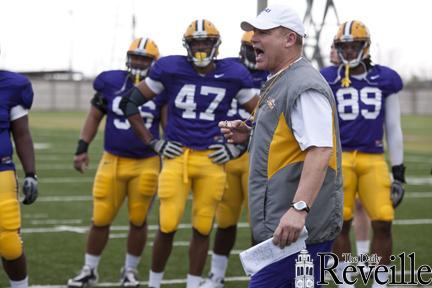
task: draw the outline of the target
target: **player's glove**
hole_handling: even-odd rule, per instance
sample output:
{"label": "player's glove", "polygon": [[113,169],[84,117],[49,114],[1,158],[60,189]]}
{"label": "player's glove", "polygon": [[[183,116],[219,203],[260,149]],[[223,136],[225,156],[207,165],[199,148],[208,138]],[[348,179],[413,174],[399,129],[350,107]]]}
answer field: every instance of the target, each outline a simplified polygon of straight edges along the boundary
{"label": "player's glove", "polygon": [[224,143],[222,144],[214,144],[209,146],[208,148],[211,149],[215,149],[216,151],[207,156],[213,160],[211,161],[217,164],[223,164],[227,162],[232,159],[237,158],[243,154],[246,150],[248,146],[240,144],[234,144]]}
{"label": "player's glove", "polygon": [[159,139],[152,139],[149,144],[149,145],[155,152],[161,156],[166,157],[171,159],[181,155],[183,153],[182,144],[178,142],[174,141],[170,141]]}
{"label": "player's glove", "polygon": [[22,202],[24,204],[29,205],[36,201],[36,200],[38,196],[38,190],[37,186],[38,186],[37,176],[33,173],[28,173],[24,179],[22,191],[24,195],[24,198]]}
{"label": "player's glove", "polygon": [[396,166],[392,166],[393,181],[391,185],[391,199],[394,207],[396,208],[402,201],[404,196],[405,190],[403,184],[406,183],[405,178],[405,166],[402,164]]}

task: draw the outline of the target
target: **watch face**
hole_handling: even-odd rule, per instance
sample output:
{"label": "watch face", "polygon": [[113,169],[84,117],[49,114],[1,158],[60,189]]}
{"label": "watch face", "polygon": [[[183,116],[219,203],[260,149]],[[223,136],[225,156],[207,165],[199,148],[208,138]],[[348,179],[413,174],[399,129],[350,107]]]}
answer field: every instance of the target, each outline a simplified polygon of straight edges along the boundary
{"label": "watch face", "polygon": [[297,201],[299,202],[292,203],[291,206],[298,211],[304,211],[309,212],[310,208],[307,205],[305,201]]}
{"label": "watch face", "polygon": [[299,210],[303,210],[307,208],[307,206],[305,202],[304,201],[300,201],[293,204],[293,205],[295,209]]}

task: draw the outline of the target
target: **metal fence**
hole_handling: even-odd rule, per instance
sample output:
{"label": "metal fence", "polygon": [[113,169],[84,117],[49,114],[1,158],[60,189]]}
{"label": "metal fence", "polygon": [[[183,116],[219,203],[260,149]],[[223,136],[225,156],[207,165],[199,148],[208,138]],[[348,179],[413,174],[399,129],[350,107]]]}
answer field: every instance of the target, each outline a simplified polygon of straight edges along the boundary
{"label": "metal fence", "polygon": [[[88,110],[89,106],[89,102],[94,93],[92,86],[92,80],[70,81],[72,80],[53,80],[31,79],[35,94],[33,110],[56,110],[61,111],[84,110]],[[401,110],[403,114],[432,114],[432,87],[424,87],[418,88],[414,86],[408,86],[400,93],[401,105]]]}

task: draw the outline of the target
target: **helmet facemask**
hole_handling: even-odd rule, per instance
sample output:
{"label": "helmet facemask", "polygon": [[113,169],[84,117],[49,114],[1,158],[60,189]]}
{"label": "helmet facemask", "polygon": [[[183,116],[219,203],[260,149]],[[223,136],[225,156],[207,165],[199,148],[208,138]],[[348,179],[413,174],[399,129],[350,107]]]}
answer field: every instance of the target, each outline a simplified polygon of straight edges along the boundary
{"label": "helmet facemask", "polygon": [[[338,55],[341,60],[342,63],[349,66],[351,68],[357,67],[361,62],[363,59],[367,58],[368,54],[369,44],[367,41],[348,41],[344,42],[335,42],[335,47],[337,51]],[[351,58],[352,57],[347,57],[345,49],[350,49],[355,51],[355,57]]]}
{"label": "helmet facemask", "polygon": [[135,83],[136,84],[142,80],[148,75],[149,69],[153,63],[154,59],[152,57],[146,56],[131,53],[127,53],[127,60],[126,65],[128,69],[128,71],[132,77]]}
{"label": "helmet facemask", "polygon": [[218,48],[220,44],[220,39],[215,37],[198,37],[194,36],[196,37],[192,37],[184,39],[183,44],[186,49],[188,53],[188,57],[196,66],[201,67],[205,67],[209,65],[217,55],[218,51]]}
{"label": "helmet facemask", "polygon": [[136,38],[131,44],[127,52],[127,58],[126,65],[128,69],[127,70],[133,79],[134,83],[137,84],[147,76],[149,69],[156,59],[157,60],[159,57],[159,51],[157,46],[154,41],[148,38]]}
{"label": "helmet facemask", "polygon": [[252,45],[243,42],[241,45],[240,50],[240,58],[243,64],[248,68],[254,70],[256,70],[256,56],[255,51]]}

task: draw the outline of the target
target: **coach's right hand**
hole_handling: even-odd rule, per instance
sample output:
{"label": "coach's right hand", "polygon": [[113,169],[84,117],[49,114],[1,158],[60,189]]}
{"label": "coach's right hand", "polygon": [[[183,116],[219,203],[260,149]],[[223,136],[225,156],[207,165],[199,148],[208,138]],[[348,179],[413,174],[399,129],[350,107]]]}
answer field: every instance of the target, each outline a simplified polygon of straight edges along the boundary
{"label": "coach's right hand", "polygon": [[228,143],[238,144],[242,144],[247,145],[251,131],[251,127],[247,126],[243,121],[239,120],[235,120],[233,121],[220,121],[218,124],[219,127],[221,132],[227,140]]}
{"label": "coach's right hand", "polygon": [[182,144],[178,142],[174,141],[169,141],[161,139],[152,139],[149,144],[150,147],[158,154],[163,157],[166,157],[171,159],[179,156],[183,153]]}

